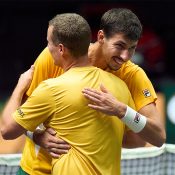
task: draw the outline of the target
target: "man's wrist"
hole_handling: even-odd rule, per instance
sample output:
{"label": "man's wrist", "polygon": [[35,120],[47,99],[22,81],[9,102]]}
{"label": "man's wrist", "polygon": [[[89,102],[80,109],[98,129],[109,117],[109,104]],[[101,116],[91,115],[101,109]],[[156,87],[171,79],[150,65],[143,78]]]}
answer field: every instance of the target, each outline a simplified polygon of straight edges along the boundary
{"label": "man's wrist", "polygon": [[26,136],[32,140],[33,142],[33,132],[29,131],[27,131],[26,134]]}
{"label": "man's wrist", "polygon": [[133,131],[133,132],[138,133],[142,131],[146,124],[147,120],[148,119],[144,116],[138,113],[134,110],[128,106],[127,105],[127,109],[125,114],[123,118],[120,119]]}
{"label": "man's wrist", "polygon": [[26,136],[32,140],[36,145],[37,143],[37,136],[42,133],[43,133],[43,130],[42,130],[38,128],[33,132],[29,131],[26,132]]}
{"label": "man's wrist", "polygon": [[40,129],[39,125],[33,133],[33,141],[35,144],[40,145],[38,141],[41,140],[39,139],[42,134],[43,136],[44,129]]}
{"label": "man's wrist", "polygon": [[114,115],[115,115],[120,119],[121,119],[125,116],[127,109],[127,105],[126,105],[122,103],[121,102],[119,106],[117,103],[116,107],[115,111],[116,111]]}

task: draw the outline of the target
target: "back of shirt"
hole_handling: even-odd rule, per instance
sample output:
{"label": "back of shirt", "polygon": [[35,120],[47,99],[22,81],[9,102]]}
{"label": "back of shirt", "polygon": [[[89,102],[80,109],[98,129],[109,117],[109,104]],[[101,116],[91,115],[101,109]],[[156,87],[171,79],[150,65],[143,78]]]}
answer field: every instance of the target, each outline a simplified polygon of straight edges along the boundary
{"label": "back of shirt", "polygon": [[122,142],[125,126],[116,116],[108,116],[100,112],[94,110],[88,107],[88,102],[81,92],[84,87],[88,87],[98,89],[101,83],[120,101],[132,107],[134,107],[129,90],[128,89],[124,82],[115,76],[100,69],[93,67],[82,67],[80,68],[72,68],[62,75],[57,78],[48,80],[42,83],[34,92],[20,110],[26,115],[22,119],[16,111],[15,117],[16,121],[22,125],[28,130],[34,130],[36,126],[44,122],[45,127],[51,127],[56,130],[57,134],[71,145],[71,148],[69,152],[58,159],[53,159],[53,175],[69,175],[67,174],[76,175],[93,175],[100,174],[104,175],[108,174],[113,175],[120,175],[120,159]]}
{"label": "back of shirt", "polygon": [[[136,109],[138,110],[142,108],[144,106],[155,101],[156,97],[155,92],[151,84],[151,83],[146,75],[143,70],[136,65],[129,61],[127,63],[123,64],[122,68],[117,71],[112,71],[113,74],[120,77],[121,79],[125,81],[125,82],[129,88],[133,98],[136,105]],[[49,159],[50,160],[51,160],[50,156],[42,149],[40,149],[38,153],[35,150],[35,145],[28,137],[27,139],[24,150],[23,151],[21,165],[24,170],[29,174],[40,175],[45,175],[50,174],[51,167]],[[28,96],[30,96],[33,90],[37,87],[40,82],[49,78],[57,77],[63,73],[62,69],[59,67],[54,65],[54,62],[52,57],[47,47],[46,47],[35,62],[35,70],[31,86],[27,93]],[[145,92],[150,92],[149,95],[145,95]],[[38,163],[39,161],[40,163],[42,159],[42,164]],[[34,166],[35,164],[40,166]],[[38,162],[36,163],[34,163],[36,161]],[[74,97],[76,98],[75,94]]]}

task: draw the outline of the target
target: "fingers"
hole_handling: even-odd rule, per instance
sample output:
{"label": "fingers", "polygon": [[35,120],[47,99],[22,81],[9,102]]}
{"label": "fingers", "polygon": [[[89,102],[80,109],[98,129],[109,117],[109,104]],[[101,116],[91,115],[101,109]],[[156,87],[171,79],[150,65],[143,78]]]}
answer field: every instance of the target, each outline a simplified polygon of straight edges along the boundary
{"label": "fingers", "polygon": [[31,77],[33,77],[34,69],[34,65],[31,65],[30,69],[27,71],[30,71]]}
{"label": "fingers", "polygon": [[47,143],[48,141],[48,148],[65,149],[70,149],[70,145],[65,141],[55,136],[56,134],[56,133],[52,128],[48,128],[46,129],[47,135],[47,139],[48,137]]}
{"label": "fingers", "polygon": [[30,69],[33,70],[34,70],[35,66],[34,68],[34,65],[31,65]]}
{"label": "fingers", "polygon": [[34,69],[34,65],[31,65],[31,66],[27,71],[22,74],[23,76],[23,74],[32,73],[33,75]]}
{"label": "fingers", "polygon": [[47,128],[46,131],[47,132],[52,135],[55,136],[56,135],[56,131],[55,130],[51,128]]}
{"label": "fingers", "polygon": [[63,144],[68,145],[68,143],[67,142],[63,140],[58,138],[56,143],[59,144]]}
{"label": "fingers", "polygon": [[103,108],[100,106],[94,105],[92,104],[88,104],[89,107],[95,110],[102,111],[103,111]]}
{"label": "fingers", "polygon": [[53,152],[49,152],[50,155],[54,158],[58,158],[62,155],[56,154]]}
{"label": "fingers", "polygon": [[61,155],[66,154],[69,152],[67,151],[57,149],[53,149],[49,151],[49,154],[54,158],[59,158]]}
{"label": "fingers", "polygon": [[21,93],[25,93],[29,87],[32,81],[33,76],[34,72],[34,65],[32,65],[27,71],[22,74],[21,75],[18,81],[17,87],[15,87],[19,89]]}
{"label": "fingers", "polygon": [[108,91],[101,82],[100,86],[100,90],[105,93],[108,93]]}
{"label": "fingers", "polygon": [[67,154],[70,148],[71,147],[67,144],[52,144],[54,143],[50,144],[49,148],[47,148],[48,151],[51,156],[55,158],[59,158],[62,154]]}
{"label": "fingers", "polygon": [[[56,133],[52,128],[48,128],[46,132],[50,135],[47,135],[48,139],[49,142],[58,145],[54,147],[58,148],[62,148],[67,147],[69,148],[70,147],[68,143],[60,138],[59,139],[56,135]],[[51,134],[50,132],[51,130]]]}
{"label": "fingers", "polygon": [[84,92],[83,94],[86,98],[95,103],[100,103],[100,100],[96,97],[93,96],[87,92],[88,93]]}
{"label": "fingers", "polygon": [[34,71],[34,65],[31,65],[30,69],[29,69],[25,72],[22,74],[21,73],[21,77],[24,77],[25,79],[25,77],[29,79],[32,79]]}
{"label": "fingers", "polygon": [[87,92],[97,95],[101,95],[101,92],[97,90],[90,88],[85,88],[81,91],[85,92],[83,91]]}
{"label": "fingers", "polygon": [[85,97],[93,101],[94,102],[99,103],[102,99],[103,101],[103,95],[105,98],[105,94],[108,93],[109,93],[107,89],[105,88],[103,84],[100,84],[100,88],[101,92],[97,90],[90,88],[85,88],[82,90],[82,94],[83,93]]}
{"label": "fingers", "polygon": [[101,102],[99,100],[101,97],[101,93],[93,89],[88,88],[84,88],[82,91],[83,95],[90,100],[94,101],[95,102]]}
{"label": "fingers", "polygon": [[51,150],[55,150],[57,151],[54,151],[58,153],[57,149],[58,150],[62,150],[62,152],[67,153],[67,152],[70,148],[70,145],[66,143],[55,143],[51,142],[53,143],[49,143],[49,145],[47,149]]}
{"label": "fingers", "polygon": [[[49,147],[53,146],[57,148],[61,148],[63,146],[61,145],[60,147],[60,144],[67,144],[67,142],[59,138],[54,135],[49,134],[48,136],[47,134],[47,141],[46,139],[47,143],[48,141]],[[59,146],[55,146],[55,144],[57,145]]]}

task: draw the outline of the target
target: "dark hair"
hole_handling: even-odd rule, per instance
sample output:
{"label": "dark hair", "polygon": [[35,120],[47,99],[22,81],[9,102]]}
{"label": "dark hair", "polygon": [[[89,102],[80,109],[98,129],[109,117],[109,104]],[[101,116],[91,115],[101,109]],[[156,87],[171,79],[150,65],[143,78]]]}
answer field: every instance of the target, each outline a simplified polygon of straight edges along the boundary
{"label": "dark hair", "polygon": [[140,36],[141,38],[142,30],[142,26],[140,21],[136,15],[130,10],[125,8],[114,8],[110,10],[106,12],[105,12],[101,19],[101,23],[100,26],[101,28],[104,32],[106,38],[107,38],[111,37],[117,33],[122,33],[129,39],[135,41],[139,40]]}
{"label": "dark hair", "polygon": [[56,15],[53,19],[49,21],[49,26],[53,26],[52,40],[55,45],[62,43],[64,46],[68,48],[71,54],[75,57],[78,57],[87,54],[90,42],[91,42],[91,30],[89,25],[87,21],[81,16],[75,13],[63,13],[65,14],[60,14]]}

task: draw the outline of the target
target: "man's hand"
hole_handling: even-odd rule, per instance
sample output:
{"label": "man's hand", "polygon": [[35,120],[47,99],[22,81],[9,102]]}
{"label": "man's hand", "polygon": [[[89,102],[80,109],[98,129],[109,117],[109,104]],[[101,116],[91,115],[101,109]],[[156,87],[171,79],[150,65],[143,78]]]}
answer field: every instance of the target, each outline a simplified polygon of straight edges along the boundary
{"label": "man's hand", "polygon": [[91,102],[88,106],[96,110],[98,110],[108,115],[115,115],[121,118],[125,115],[126,109],[126,105],[120,102],[101,84],[100,89],[102,91],[98,91],[94,89],[88,88],[84,88],[82,91],[82,92],[85,97],[91,101]]}
{"label": "man's hand", "polygon": [[47,150],[50,155],[55,158],[59,158],[60,155],[65,154],[69,151],[70,147],[70,145],[68,143],[61,139],[57,137],[56,136],[56,132],[51,128],[47,128],[47,129],[43,131],[39,130],[36,130],[34,133],[33,138],[34,142],[46,150]]}
{"label": "man's hand", "polygon": [[25,93],[28,89],[31,83],[33,77],[34,69],[34,65],[32,65],[29,70],[28,70],[22,74],[21,75],[18,81],[18,83],[16,87],[17,90],[18,88],[21,92]]}
{"label": "man's hand", "polygon": [[34,66],[32,65],[30,69],[22,74],[19,79],[17,84],[11,96],[2,113],[2,122],[1,133],[4,139],[13,139],[18,137],[25,132],[27,131],[17,123],[15,121],[12,117],[12,115],[15,111],[21,105],[23,97],[24,94],[30,85],[31,81],[33,77],[34,70]]}

